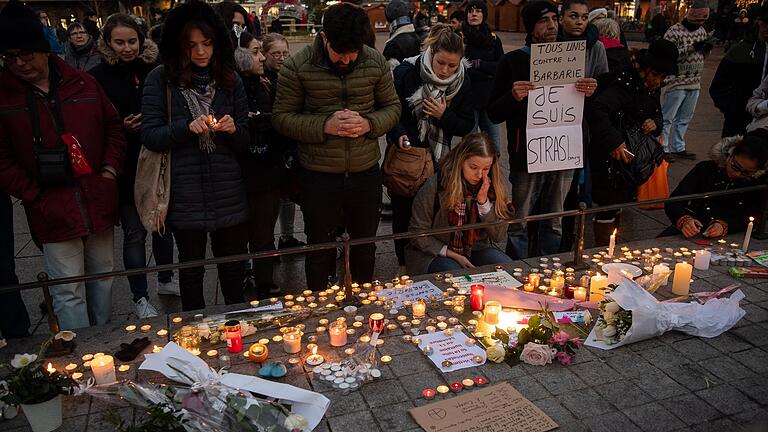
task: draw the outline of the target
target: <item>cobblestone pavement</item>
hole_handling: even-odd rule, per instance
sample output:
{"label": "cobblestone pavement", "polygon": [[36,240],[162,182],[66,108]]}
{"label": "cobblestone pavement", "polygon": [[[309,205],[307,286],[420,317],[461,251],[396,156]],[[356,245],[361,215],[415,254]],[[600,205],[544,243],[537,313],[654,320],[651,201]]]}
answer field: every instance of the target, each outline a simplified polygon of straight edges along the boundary
{"label": "cobblestone pavement", "polygon": [[[731,330],[716,338],[706,339],[671,331],[659,337],[609,351],[585,347],[580,350],[574,365],[537,367],[522,364],[514,367],[489,363],[478,367],[442,374],[413,345],[403,341],[400,330],[385,333],[380,353],[393,356],[392,363],[381,366],[383,377],[348,395],[317,388],[310,374],[298,367],[290,369],[288,376],[279,382],[324,392],[332,402],[325,419],[316,430],[338,432],[381,431],[391,432],[420,430],[406,410],[428,403],[421,396],[422,389],[453,382],[469,377],[484,376],[492,383],[507,381],[557,422],[563,431],[765,431],[768,425],[768,282],[752,279],[736,281],[727,274],[725,267],[714,266],[708,271],[694,271],[693,292],[710,291],[738,282],[747,298],[741,303],[747,315]],[[177,329],[170,321],[175,316],[191,317],[192,313],[168,315],[141,322],[122,315],[110,325],[78,331],[76,352],[69,357],[54,359],[54,365],[60,368],[87,353],[115,351],[121,342],[130,342],[137,334],[127,334],[123,328],[129,324],[152,324],[152,330],[146,334],[154,344],[163,345],[168,338],[156,336],[155,331],[162,328]],[[85,397],[65,397],[64,402],[65,423],[62,431],[105,431],[114,429],[102,417],[110,406],[102,401]],[[695,247],[692,243],[678,238],[665,238],[629,243],[631,249],[657,247]],[[14,342],[0,352],[0,361],[17,352],[34,352],[42,336]],[[159,375],[137,370],[141,355],[127,373],[118,373],[119,377],[139,380],[158,379]],[[232,368],[233,373],[255,374],[258,366],[238,356]],[[25,418],[21,415],[14,420],[0,423],[0,430],[17,431],[27,430]],[[142,415],[125,405],[111,407],[128,421]],[[332,353],[321,337],[321,352],[330,360],[341,354],[341,348]],[[507,271],[536,264],[536,259],[504,265]],[[260,338],[274,336],[277,330],[258,333],[246,339],[246,345]],[[239,307],[213,306],[204,311],[211,314]],[[273,359],[287,360],[280,347],[272,347]],[[753,241],[753,249],[768,248],[768,241]],[[448,311],[429,309],[429,316],[450,315]],[[307,320],[307,328],[315,328],[318,317]],[[671,296],[668,287],[657,292],[663,298]],[[730,236],[729,241],[740,241],[739,236]],[[366,314],[372,312],[364,307],[359,313]],[[472,272],[489,271],[481,268]],[[210,366],[217,367],[217,359]]]}

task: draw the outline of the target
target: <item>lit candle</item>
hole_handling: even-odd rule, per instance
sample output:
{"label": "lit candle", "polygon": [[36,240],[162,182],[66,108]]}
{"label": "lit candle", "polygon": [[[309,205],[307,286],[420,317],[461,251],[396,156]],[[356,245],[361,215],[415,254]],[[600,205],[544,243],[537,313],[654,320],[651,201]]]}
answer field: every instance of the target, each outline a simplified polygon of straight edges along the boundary
{"label": "lit candle", "polygon": [[239,320],[230,320],[225,323],[227,346],[229,353],[238,353],[242,351],[243,346],[241,334],[241,328]]}
{"label": "lit candle", "polygon": [[614,254],[616,243],[616,237],[617,229],[614,229],[614,230],[610,237],[609,244],[608,252],[608,256],[612,257]]}
{"label": "lit candle", "polygon": [[176,324],[181,323],[183,319],[180,317],[174,317],[172,320],[172,322]]}
{"label": "lit candle", "polygon": [[151,330],[151,325],[148,324],[140,326],[140,330],[143,332],[149,332],[147,331]]}
{"label": "lit candle", "polygon": [[125,330],[128,332],[132,332],[136,330],[137,326],[132,324],[127,326],[126,325]]}
{"label": "lit candle", "polygon": [[608,283],[608,278],[598,273],[590,279],[590,293],[589,297],[590,301],[595,302],[600,302],[605,299],[605,294],[604,290]]}
{"label": "lit candle", "polygon": [[470,286],[470,305],[472,311],[480,311],[483,309],[484,301],[484,293],[485,287],[479,284],[475,284]]}
{"label": "lit candle", "polygon": [[690,282],[692,271],[692,266],[685,262],[676,263],[674,274],[672,293],[679,296],[686,296],[689,294]]}
{"label": "lit candle", "polygon": [[218,355],[218,351],[215,349],[210,349],[212,350],[208,350],[206,354],[209,357],[214,357]]}
{"label": "lit candle", "polygon": [[77,365],[73,363],[71,363],[65,366],[65,371],[69,372],[67,373],[72,373],[77,367]]}
{"label": "lit candle", "polygon": [[108,355],[103,355],[97,356],[91,361],[91,368],[93,372],[96,384],[99,385],[110,384],[116,381],[114,361],[113,357]]}
{"label": "lit candle", "polygon": [[336,347],[340,347],[346,345],[347,341],[347,335],[346,331],[347,327],[345,323],[340,321],[336,321],[330,324],[329,329],[330,345]]}
{"label": "lit candle", "polygon": [[530,274],[529,275],[529,282],[533,287],[535,289],[539,287],[541,280],[541,275],[538,273],[532,273]]}
{"label": "lit candle", "polygon": [[695,256],[694,267],[698,270],[708,270],[709,268],[711,257],[711,252],[708,250],[695,250]]}
{"label": "lit candle", "polygon": [[533,292],[534,290],[534,286],[530,283],[525,283],[523,289],[527,292]]}
{"label": "lit candle", "polygon": [[166,336],[168,334],[168,330],[164,329],[160,329],[162,330],[157,331],[157,335],[163,337],[161,336]]}
{"label": "lit candle", "polygon": [[392,357],[389,355],[383,355],[380,360],[382,362],[380,363],[386,364],[390,363],[392,361]]}
{"label": "lit candle", "polygon": [[324,358],[321,354],[317,354],[317,345],[312,346],[312,354],[307,357],[306,362],[308,364],[312,366],[316,366],[321,364],[324,362]]}
{"label": "lit candle", "polygon": [[52,365],[53,364],[49,362],[46,369],[49,374],[50,375],[51,375],[56,372],[55,366],[54,368]]}
{"label": "lit candle", "polygon": [[72,374],[72,378],[75,380],[78,380],[82,378],[83,376],[83,374],[79,372],[75,372]]}
{"label": "lit candle", "polygon": [[754,224],[754,217],[749,217],[749,224],[748,224],[743,243],[742,248],[743,251],[746,252],[748,251],[750,241],[753,228]]}
{"label": "lit candle", "polygon": [[158,353],[162,351],[162,347],[160,347],[156,345],[154,345],[152,352],[154,353]]}
{"label": "lit candle", "polygon": [[501,304],[497,301],[489,301],[485,303],[484,316],[484,320],[487,324],[492,325],[497,325],[499,322],[499,317],[502,308]]}
{"label": "lit candle", "polygon": [[414,318],[422,318],[425,316],[426,312],[426,303],[421,299],[416,300],[418,301],[413,302],[412,307],[412,311]]}
{"label": "lit candle", "polygon": [[573,298],[577,301],[586,301],[586,289],[580,286],[575,288],[574,292],[574,296]]}
{"label": "lit candle", "polygon": [[441,385],[436,388],[437,392],[440,396],[445,396],[450,390],[448,386],[444,385]]}
{"label": "lit candle", "polygon": [[670,270],[667,264],[665,263],[660,263],[653,266],[653,274],[656,275],[662,275],[667,274],[667,275],[661,283],[661,286],[667,286],[669,277]]}
{"label": "lit candle", "polygon": [[424,398],[428,400],[430,400],[434,399],[435,395],[435,390],[431,389],[424,389],[422,393]]}
{"label": "lit candle", "polygon": [[118,371],[122,372],[126,372],[130,369],[130,365],[125,364],[118,366]]}
{"label": "lit candle", "polygon": [[283,339],[284,349],[286,353],[293,354],[297,353],[301,351],[301,341],[302,333],[298,328],[294,327],[289,327],[283,335]]}
{"label": "lit candle", "polygon": [[369,327],[372,333],[370,342],[371,346],[375,346],[377,342],[378,338],[380,334],[384,329],[385,323],[384,315],[381,313],[374,313],[369,316]]}

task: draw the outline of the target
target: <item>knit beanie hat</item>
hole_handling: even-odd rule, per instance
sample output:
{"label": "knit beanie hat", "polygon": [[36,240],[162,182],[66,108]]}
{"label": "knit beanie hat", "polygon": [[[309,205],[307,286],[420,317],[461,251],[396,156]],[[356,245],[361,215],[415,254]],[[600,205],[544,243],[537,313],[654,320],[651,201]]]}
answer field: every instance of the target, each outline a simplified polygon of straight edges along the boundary
{"label": "knit beanie hat", "polygon": [[588,17],[588,22],[592,23],[594,21],[601,18],[606,18],[608,17],[608,13],[606,8],[597,8],[589,12]]}
{"label": "knit beanie hat", "polygon": [[557,6],[546,0],[536,0],[526,3],[522,11],[522,15],[523,21],[526,31],[528,34],[532,33],[536,23],[541,17],[550,12],[554,12],[557,16],[558,12]]}
{"label": "knit beanie hat", "polygon": [[50,52],[50,46],[45,36],[42,24],[37,14],[29,7],[16,0],[11,0],[0,12],[0,51],[11,49],[29,50],[35,52]]}
{"label": "knit beanie hat", "polygon": [[392,0],[387,6],[385,10],[385,15],[387,22],[391,22],[401,17],[409,17],[410,13],[408,4],[400,0]]}
{"label": "knit beanie hat", "polygon": [[483,22],[486,22],[488,18],[488,10],[487,6],[483,0],[470,0],[465,8],[465,11],[468,15],[470,11],[474,9],[478,9],[482,11],[483,17]]}
{"label": "knit beanie hat", "polygon": [[676,75],[678,72],[678,67],[677,65],[679,52],[677,46],[672,42],[664,39],[660,39],[653,42],[649,45],[648,49],[644,51],[642,62],[643,64],[652,68],[652,69],[667,75]]}

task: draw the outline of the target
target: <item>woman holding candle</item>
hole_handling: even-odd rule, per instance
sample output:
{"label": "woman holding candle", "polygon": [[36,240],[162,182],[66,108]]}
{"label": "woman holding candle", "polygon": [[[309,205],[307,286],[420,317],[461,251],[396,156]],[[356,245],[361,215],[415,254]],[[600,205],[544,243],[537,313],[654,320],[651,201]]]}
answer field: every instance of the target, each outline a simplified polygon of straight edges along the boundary
{"label": "woman holding candle", "polygon": [[[768,161],[768,133],[762,130],[750,133],[743,137],[737,136],[723,139],[710,149],[710,160],[699,162],[683,179],[672,193],[671,197],[721,190],[734,189],[758,184],[764,180]],[[705,237],[714,238],[721,237],[730,232],[744,231],[749,221],[749,217],[759,214],[761,200],[761,192],[750,193],[671,203],[665,204],[665,212],[673,224],[658,236],[668,236],[682,233],[687,238],[700,234]]]}
{"label": "woman holding candle", "polygon": [[[505,182],[499,168],[499,161],[493,142],[484,133],[474,133],[468,135],[448,153],[441,163],[437,174],[428,179],[416,196],[409,231],[421,231],[426,229],[495,221],[510,218],[513,214]],[[489,228],[459,231],[448,234],[412,239],[405,250],[407,271],[413,274],[432,273],[491,264],[506,263],[513,261],[493,244],[503,242],[506,231],[506,224]]]}
{"label": "woman holding candle", "polygon": [[[240,168],[235,153],[247,149],[249,135],[247,98],[241,81],[234,70],[233,52],[228,31],[221,19],[205,2],[189,2],[172,9],[168,14],[160,47],[163,65],[150,72],[146,79],[142,102],[142,142],[148,150],[159,152],[170,150],[171,166],[171,184],[169,210],[165,223],[172,231],[178,247],[180,262],[204,259],[209,234],[214,257],[246,253],[246,221],[248,214],[247,201]],[[183,310],[204,309],[203,285],[204,267],[179,270]],[[225,304],[244,302],[243,287],[244,266],[242,262],[218,264],[218,272]]]}

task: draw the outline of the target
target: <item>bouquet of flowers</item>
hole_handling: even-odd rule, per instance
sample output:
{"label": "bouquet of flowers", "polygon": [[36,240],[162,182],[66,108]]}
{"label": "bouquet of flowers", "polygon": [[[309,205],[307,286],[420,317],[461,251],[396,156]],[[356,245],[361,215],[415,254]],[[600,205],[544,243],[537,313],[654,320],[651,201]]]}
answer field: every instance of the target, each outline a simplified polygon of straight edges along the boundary
{"label": "bouquet of flowers", "polygon": [[557,321],[546,305],[543,305],[541,313],[533,316],[528,319],[527,327],[520,330],[519,334],[510,333],[497,327],[494,337],[501,343],[492,344],[486,351],[488,360],[500,363],[505,360],[514,365],[521,361],[528,364],[542,366],[557,361],[564,366],[572,363],[583,341],[577,337],[573,337],[559,327]]}
{"label": "bouquet of flowers", "polygon": [[586,345],[608,350],[627,344],[659,336],[668,331],[675,330],[699,337],[716,337],[731,328],[744,316],[745,312],[738,304],[745,296],[741,290],[737,290],[728,298],[709,298],[705,303],[691,302],[660,302],[649,292],[632,281],[624,278],[606,297],[606,301],[601,304],[601,314],[585,343]]}

